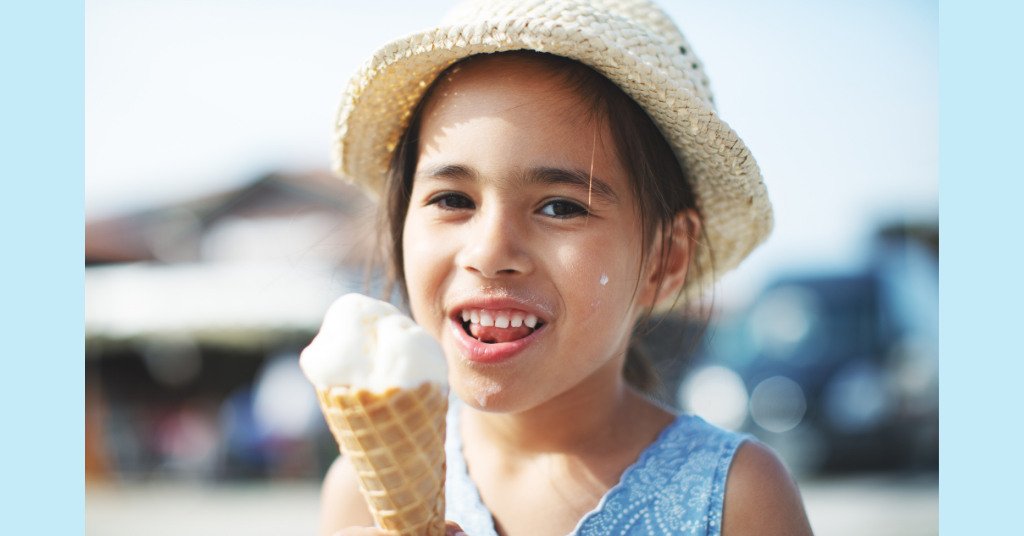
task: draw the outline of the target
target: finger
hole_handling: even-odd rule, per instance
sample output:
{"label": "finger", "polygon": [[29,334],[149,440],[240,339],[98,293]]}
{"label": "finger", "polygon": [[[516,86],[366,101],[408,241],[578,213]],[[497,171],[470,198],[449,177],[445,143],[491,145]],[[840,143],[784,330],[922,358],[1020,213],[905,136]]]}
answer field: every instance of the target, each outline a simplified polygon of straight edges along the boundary
{"label": "finger", "polygon": [[445,536],[468,536],[462,529],[458,523],[448,520],[450,521],[446,521],[445,532]]}

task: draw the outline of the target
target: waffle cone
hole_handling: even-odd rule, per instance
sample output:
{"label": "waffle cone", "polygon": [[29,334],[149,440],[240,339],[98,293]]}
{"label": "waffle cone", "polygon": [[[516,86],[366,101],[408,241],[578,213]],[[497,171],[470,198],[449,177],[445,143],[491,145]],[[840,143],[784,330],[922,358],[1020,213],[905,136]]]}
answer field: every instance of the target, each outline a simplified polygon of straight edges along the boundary
{"label": "waffle cone", "polygon": [[320,403],[328,424],[344,455],[348,457],[359,475],[361,490],[379,528],[405,536],[443,536],[445,529],[445,458],[444,445],[447,404],[447,388],[434,383],[426,383],[414,389],[392,388],[383,393],[339,387],[317,390]]}

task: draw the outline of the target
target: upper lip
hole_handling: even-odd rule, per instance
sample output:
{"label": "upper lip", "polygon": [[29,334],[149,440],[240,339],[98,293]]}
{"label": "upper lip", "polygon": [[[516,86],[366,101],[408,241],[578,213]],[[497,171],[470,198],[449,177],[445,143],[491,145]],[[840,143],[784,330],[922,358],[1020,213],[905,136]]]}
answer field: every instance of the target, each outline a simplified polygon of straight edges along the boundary
{"label": "upper lip", "polygon": [[548,307],[533,300],[514,296],[479,296],[467,297],[451,302],[449,309],[450,317],[461,322],[461,312],[466,309],[489,309],[493,310],[514,309],[536,316],[541,323],[548,323],[553,316]]}

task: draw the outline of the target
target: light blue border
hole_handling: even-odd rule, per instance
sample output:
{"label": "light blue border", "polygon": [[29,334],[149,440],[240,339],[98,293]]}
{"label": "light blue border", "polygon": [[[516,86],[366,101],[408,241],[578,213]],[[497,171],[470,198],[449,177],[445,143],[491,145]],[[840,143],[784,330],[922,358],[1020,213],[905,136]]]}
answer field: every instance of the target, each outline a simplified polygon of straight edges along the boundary
{"label": "light blue border", "polygon": [[1024,458],[1019,452],[1024,436],[1021,413],[1024,408],[1024,352],[1021,341],[1024,301],[1024,174],[1020,164],[1024,106],[1020,23],[1024,18],[1024,3],[945,1],[940,3],[941,132],[940,137],[941,238],[940,285],[941,404],[940,525],[941,534],[1008,534],[1020,532],[1021,482],[1024,477]]}
{"label": "light blue border", "polygon": [[80,2],[5,2],[0,15],[0,186],[0,366],[0,464],[0,534],[82,534],[84,530],[84,350],[83,346],[84,90],[84,5]]}
{"label": "light blue border", "polygon": [[[74,409],[84,398],[82,319],[84,128],[84,6],[75,2],[49,3],[7,2],[0,28],[0,57],[5,83],[0,85],[0,152],[3,156],[0,197],[0,243],[3,247],[0,319],[0,409],[5,429],[0,446],[3,516],[0,533],[83,533],[83,408]],[[1019,508],[1019,483],[1024,477],[1024,463],[1018,453],[1024,372],[1024,355],[1016,338],[1024,319],[1024,253],[1024,178],[1018,163],[1024,124],[1019,28],[1024,6],[1014,2],[970,2],[940,1],[941,107],[941,356],[941,530],[943,534],[1003,533]]]}

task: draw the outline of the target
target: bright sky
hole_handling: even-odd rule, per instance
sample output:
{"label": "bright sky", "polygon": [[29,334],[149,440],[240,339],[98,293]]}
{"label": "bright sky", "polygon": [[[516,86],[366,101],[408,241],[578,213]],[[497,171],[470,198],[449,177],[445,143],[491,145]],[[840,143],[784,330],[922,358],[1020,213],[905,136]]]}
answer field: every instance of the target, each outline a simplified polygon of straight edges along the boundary
{"label": "bright sky", "polygon": [[[265,171],[326,168],[333,110],[347,78],[376,48],[392,38],[434,25],[453,1],[204,0],[86,0],[86,217],[95,218],[203,195],[244,183]],[[775,233],[730,279],[736,287],[758,286],[772,273],[796,267],[841,267],[857,260],[874,225],[897,218],[938,217],[938,2],[921,0],[847,2],[725,0],[662,2],[705,65],[722,116],[741,136],[760,164],[776,211]]]}

